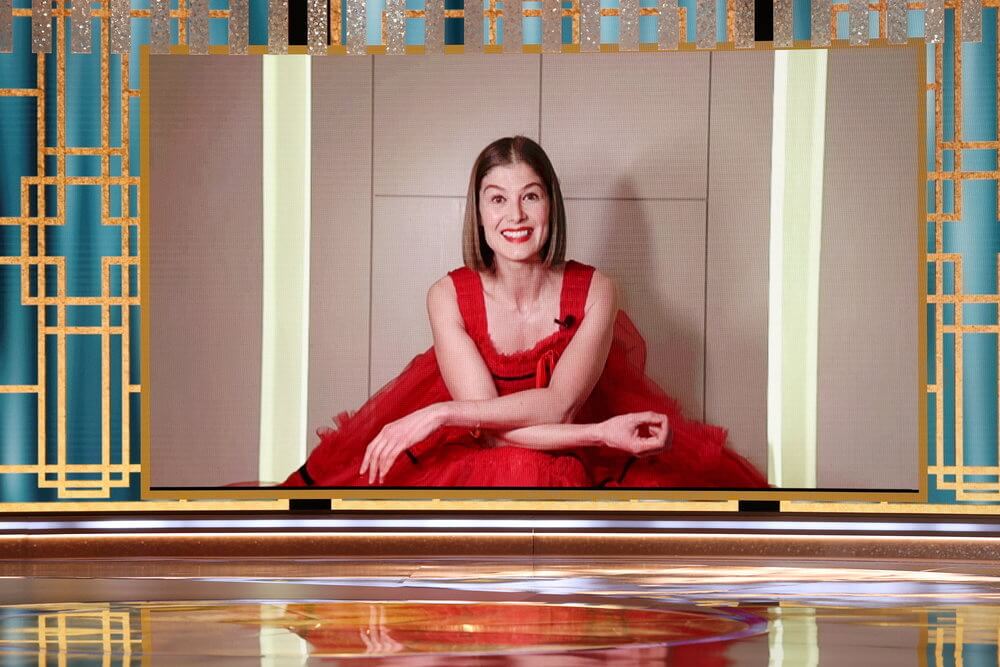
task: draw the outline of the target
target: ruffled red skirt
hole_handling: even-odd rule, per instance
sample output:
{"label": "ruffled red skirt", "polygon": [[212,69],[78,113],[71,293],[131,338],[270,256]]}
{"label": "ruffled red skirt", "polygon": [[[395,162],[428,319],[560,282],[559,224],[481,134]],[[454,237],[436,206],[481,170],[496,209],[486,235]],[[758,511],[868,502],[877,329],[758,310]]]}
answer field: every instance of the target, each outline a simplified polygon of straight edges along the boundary
{"label": "ruffled red skirt", "polygon": [[[607,364],[593,392],[574,418],[577,423],[596,423],[617,415],[650,410],[668,415],[672,432],[670,449],[657,455],[638,458],[610,447],[585,447],[546,453],[513,446],[490,448],[478,442],[465,428],[443,427],[399,457],[385,478],[384,487],[566,487],[719,488],[746,489],[767,487],[767,479],[742,457],[726,448],[726,429],[684,418],[678,404],[645,374],[646,349],[644,340],[624,311],[619,311]],[[342,412],[334,418],[333,427],[319,429],[320,442],[301,469],[291,474],[281,486],[368,487],[367,477],[359,473],[365,450],[383,426],[431,404],[451,400],[437,363],[433,347],[414,358],[399,375],[378,391],[356,412]],[[522,387],[504,387],[502,394],[546,385],[548,378],[529,378]]]}

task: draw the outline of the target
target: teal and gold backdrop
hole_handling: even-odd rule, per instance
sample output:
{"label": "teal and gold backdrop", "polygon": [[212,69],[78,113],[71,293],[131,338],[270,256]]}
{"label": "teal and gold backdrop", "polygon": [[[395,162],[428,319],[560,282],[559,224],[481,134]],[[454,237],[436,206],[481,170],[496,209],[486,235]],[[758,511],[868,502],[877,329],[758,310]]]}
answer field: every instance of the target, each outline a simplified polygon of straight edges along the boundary
{"label": "teal and gold backdrop", "polygon": [[[174,502],[139,503],[140,451],[139,164],[139,48],[147,43],[164,47],[167,5],[161,0],[107,0],[74,7],[69,0],[14,0],[13,6],[0,0],[0,509],[173,508]],[[998,0],[851,3],[787,0],[775,2],[775,35],[821,44],[825,30],[861,49],[870,38],[923,37],[927,26],[927,412],[929,504],[876,506],[886,511],[995,512],[1000,496],[998,425],[998,303],[1000,235],[998,215]],[[523,2],[523,44],[546,50],[581,48],[599,34],[605,50],[674,48],[668,29],[675,25],[679,48],[752,46],[752,19],[747,23],[748,0],[647,0],[547,2]],[[331,53],[394,51],[426,43],[427,51],[467,39],[461,3],[345,0],[330,7]],[[271,26],[283,27],[281,14],[262,0],[174,0],[169,7],[169,44],[187,45],[191,51],[240,52],[244,42],[278,53],[287,49]],[[505,51],[501,1],[486,0],[480,38],[491,51]],[[795,509],[877,509],[857,504],[795,503]],[[285,507],[288,501],[240,502],[240,507]],[[37,18],[47,6],[52,17],[49,32]],[[314,3],[309,3],[311,21],[327,22]],[[91,20],[73,20],[85,7]],[[207,501],[185,507],[218,507]],[[438,19],[428,30],[426,16]]]}

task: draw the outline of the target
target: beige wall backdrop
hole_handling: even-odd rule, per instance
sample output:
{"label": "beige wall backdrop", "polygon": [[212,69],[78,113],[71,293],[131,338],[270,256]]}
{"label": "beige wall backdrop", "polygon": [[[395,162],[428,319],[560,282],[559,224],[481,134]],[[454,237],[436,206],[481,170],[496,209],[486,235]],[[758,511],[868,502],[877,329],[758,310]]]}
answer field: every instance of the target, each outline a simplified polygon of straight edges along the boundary
{"label": "beige wall backdrop", "polygon": [[151,485],[210,486],[257,479],[260,418],[262,310],[262,97],[260,56],[241,58],[155,57],[149,63],[150,112],[150,265],[149,316],[151,327],[149,400],[151,404]]}
{"label": "beige wall backdrop", "polygon": [[[319,441],[312,433],[341,410],[353,410],[433,342],[424,307],[428,285],[461,263],[460,233],[469,169],[479,150],[498,137],[521,133],[541,142],[560,175],[568,213],[569,257],[593,264],[618,279],[627,311],[648,341],[648,373],[694,417],[729,427],[731,446],[764,472],[767,466],[768,283],[773,57],[769,52],[660,53],[535,55],[314,58],[312,62],[312,148],[309,364],[309,448]],[[917,487],[916,170],[916,74],[901,55],[876,68],[871,64],[890,50],[830,51],[820,330],[820,402],[818,486],[846,488],[913,488]],[[184,225],[154,236],[154,256],[173,266],[217,266],[201,256],[213,246],[189,241],[195,234],[232,240],[235,227],[205,231],[207,221],[233,220],[242,239],[225,260],[244,264],[238,301],[221,268],[198,299],[178,300],[154,284],[154,362],[164,368],[183,351],[175,342],[211,330],[232,332],[239,321],[242,341],[154,375],[154,484],[196,485],[188,464],[223,470],[217,485],[252,477],[257,459],[260,336],[259,195],[244,197],[242,211],[205,215],[197,201],[211,201],[221,186],[184,187],[187,209],[174,201],[158,213],[158,193],[181,191],[153,181],[154,218],[188,216]],[[246,101],[247,122],[221,128],[206,102],[156,112],[213,132],[168,132],[154,121],[151,143],[159,161],[169,142],[172,157],[152,175],[166,181],[221,130],[246,152],[244,176],[259,185],[259,63],[240,75],[212,74],[203,94]],[[200,417],[214,425],[179,428],[168,453],[160,452],[160,420],[180,413],[209,355],[219,372],[242,378],[243,386]],[[872,382],[871,365],[882,354],[894,359],[874,377],[892,390],[881,403],[858,388]],[[230,68],[250,59],[174,58],[180,68],[199,60]],[[224,453],[215,453],[204,436],[230,429]],[[240,178],[230,167],[208,163],[214,178]],[[875,345],[886,327],[897,333],[892,350]],[[157,331],[169,312],[181,318],[189,323]],[[852,426],[830,417],[850,406]],[[876,133],[881,159],[868,159]],[[857,94],[861,73],[871,93]],[[891,109],[891,123],[872,120]]]}

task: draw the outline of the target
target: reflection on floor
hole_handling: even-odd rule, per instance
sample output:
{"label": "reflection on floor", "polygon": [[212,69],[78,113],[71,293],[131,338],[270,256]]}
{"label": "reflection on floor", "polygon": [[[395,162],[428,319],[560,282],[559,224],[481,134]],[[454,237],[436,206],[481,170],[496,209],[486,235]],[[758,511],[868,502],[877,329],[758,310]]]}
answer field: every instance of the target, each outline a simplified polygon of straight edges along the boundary
{"label": "reflection on floor", "polygon": [[950,563],[946,569],[926,563],[853,562],[831,563],[750,563],[737,560],[583,561],[435,561],[170,561],[80,562],[38,561],[0,563],[0,622],[0,665],[258,664],[265,666],[350,663],[415,665],[818,665],[997,665],[1000,622],[1000,577],[993,563]]}

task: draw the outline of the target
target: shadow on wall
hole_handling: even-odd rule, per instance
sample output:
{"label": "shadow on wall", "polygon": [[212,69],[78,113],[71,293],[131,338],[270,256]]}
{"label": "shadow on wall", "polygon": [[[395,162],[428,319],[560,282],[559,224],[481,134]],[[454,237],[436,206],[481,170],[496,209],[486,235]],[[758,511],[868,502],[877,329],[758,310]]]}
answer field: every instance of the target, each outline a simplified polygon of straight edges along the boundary
{"label": "shadow on wall", "polygon": [[703,388],[703,358],[704,342],[702,332],[678,316],[679,309],[672,304],[673,285],[657,285],[657,276],[662,273],[649,268],[671,259],[657,255],[652,225],[672,224],[670,220],[651,220],[631,178],[625,176],[615,181],[614,194],[623,201],[611,201],[608,209],[611,215],[600,227],[598,234],[599,242],[595,244],[593,262],[617,281],[620,290],[621,306],[635,323],[647,344],[647,374],[668,393],[680,401],[685,413],[694,418],[703,419],[704,413],[700,399],[696,404],[692,398],[691,387]]}

